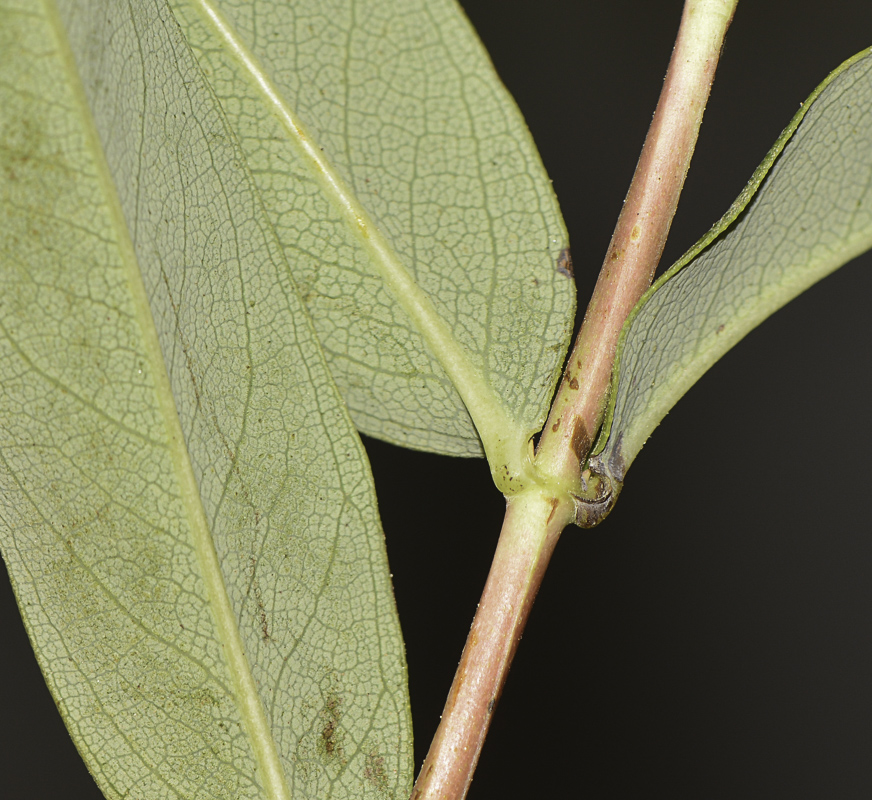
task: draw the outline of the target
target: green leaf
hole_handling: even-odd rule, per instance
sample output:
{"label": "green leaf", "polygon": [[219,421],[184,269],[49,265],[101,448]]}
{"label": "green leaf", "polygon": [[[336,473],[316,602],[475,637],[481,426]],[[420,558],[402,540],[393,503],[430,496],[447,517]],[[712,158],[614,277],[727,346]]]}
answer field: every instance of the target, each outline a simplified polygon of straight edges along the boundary
{"label": "green leaf", "polygon": [[0,5],[0,434],[0,538],[25,622],[52,693],[94,777],[109,798],[382,798],[408,795],[412,767],[404,656],[369,469],[234,137],[164,0],[124,3],[5,0]]}
{"label": "green leaf", "polygon": [[552,189],[520,113],[498,79],[481,44],[454,0],[365,0],[361,2],[172,0],[172,5],[237,134],[338,383],[360,431],[406,446],[462,456],[481,455],[479,434],[490,452],[509,427],[521,448],[542,426],[573,327],[574,287],[566,254],[567,236]]}
{"label": "green leaf", "polygon": [[869,48],[841,65],[815,90],[777,142],[730,210],[700,242],[662,276],[642,299],[624,327],[610,411],[590,466],[611,480],[616,495],[627,470],[653,429],[691,385],[722,355],[771,314],[814,283],[872,246],[872,52]]}

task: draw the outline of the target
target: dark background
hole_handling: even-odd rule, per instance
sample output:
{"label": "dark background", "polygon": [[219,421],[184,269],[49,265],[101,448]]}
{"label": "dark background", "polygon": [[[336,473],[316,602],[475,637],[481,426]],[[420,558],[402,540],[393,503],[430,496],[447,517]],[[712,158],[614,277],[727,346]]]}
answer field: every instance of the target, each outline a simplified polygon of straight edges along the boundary
{"label": "dark background", "polygon": [[[630,470],[621,501],[603,526],[593,531],[566,530],[529,622],[469,798],[625,798],[656,793],[679,798],[872,798],[872,536],[869,463],[872,260],[868,256],[842,269],[773,317],[724,358],[667,416]],[[680,0],[611,0],[607,2],[466,0],[465,7],[527,119],[555,185],[570,231],[581,305],[589,294],[657,98],[681,11]],[[408,656],[419,765],[435,728],[499,532],[503,505],[482,462],[429,456],[366,440],[375,473]],[[804,98],[840,62],[872,42],[872,4],[867,0],[742,0],[734,20],[664,264],[673,261],[726,209]],[[0,773],[5,797],[97,799],[99,795],[71,744],[35,664],[7,584],[3,584],[0,663]]]}

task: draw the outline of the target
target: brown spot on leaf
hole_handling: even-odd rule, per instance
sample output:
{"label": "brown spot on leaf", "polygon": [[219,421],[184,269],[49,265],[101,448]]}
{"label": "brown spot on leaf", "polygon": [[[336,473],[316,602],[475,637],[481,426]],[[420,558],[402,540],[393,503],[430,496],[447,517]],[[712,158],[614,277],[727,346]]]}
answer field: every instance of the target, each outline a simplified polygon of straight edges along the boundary
{"label": "brown spot on leaf", "polygon": [[569,385],[572,390],[578,390],[579,386],[578,379],[574,377],[569,380]]}
{"label": "brown spot on leaf", "polygon": [[324,707],[321,712],[322,725],[320,743],[323,754],[329,758],[342,757],[341,733],[338,729],[341,719],[341,697],[331,692],[328,696]]}
{"label": "brown spot on leaf", "polygon": [[366,756],[364,771],[364,776],[366,780],[376,788],[380,790],[386,790],[388,787],[388,780],[387,771],[385,765],[384,757],[380,755],[377,747]]}
{"label": "brown spot on leaf", "polygon": [[569,248],[564,248],[559,254],[557,262],[557,271],[569,278],[574,278],[574,272],[572,260]]}
{"label": "brown spot on leaf", "polygon": [[322,731],[322,738],[324,742],[325,750],[328,755],[332,755],[335,751],[336,747],[335,738],[335,734],[336,722],[331,719],[327,723]]}

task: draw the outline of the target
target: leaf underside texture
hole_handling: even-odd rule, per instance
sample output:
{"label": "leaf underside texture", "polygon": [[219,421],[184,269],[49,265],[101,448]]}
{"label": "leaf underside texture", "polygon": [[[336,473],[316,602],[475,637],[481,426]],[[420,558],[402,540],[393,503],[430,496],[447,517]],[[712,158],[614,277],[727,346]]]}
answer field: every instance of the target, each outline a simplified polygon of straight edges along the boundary
{"label": "leaf underside texture", "polygon": [[815,91],[779,139],[734,205],[704,238],[658,280],[640,302],[625,325],[613,380],[617,381],[612,406],[590,465],[619,489],[627,469],[653,430],[676,402],[709,367],[757,325],[802,291],[872,246],[872,50],[866,50],[839,67]]}
{"label": "leaf underside texture", "polygon": [[[468,376],[481,383],[486,405],[500,406],[527,439],[542,427],[572,330],[575,298],[565,230],[552,189],[520,112],[500,82],[480,42],[454,0],[225,0],[171,0],[171,5],[240,142],[334,376],[360,431],[404,446],[462,456],[480,455],[483,449],[469,413]],[[452,341],[446,349],[436,334],[439,327]],[[466,358],[466,372],[452,370]]]}
{"label": "leaf underside texture", "polygon": [[386,798],[407,795],[411,779],[411,736],[403,650],[368,463],[317,340],[234,133],[168,7],[162,0],[67,2],[4,0],[0,5],[0,417],[0,541],[29,634],[60,711],[98,784],[108,798]]}

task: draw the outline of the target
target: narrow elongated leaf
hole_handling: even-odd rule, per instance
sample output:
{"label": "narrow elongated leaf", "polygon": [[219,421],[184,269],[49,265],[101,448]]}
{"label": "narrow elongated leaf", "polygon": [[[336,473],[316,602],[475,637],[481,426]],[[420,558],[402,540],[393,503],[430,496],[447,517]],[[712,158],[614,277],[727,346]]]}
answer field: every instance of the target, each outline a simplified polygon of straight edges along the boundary
{"label": "narrow elongated leaf", "polygon": [[368,466],[234,139],[164,0],[68,2],[4,0],[0,6],[0,419],[0,533],[3,550],[28,630],[51,690],[95,779],[109,798],[385,798],[405,795],[412,775],[403,653]]}
{"label": "narrow elongated leaf", "polygon": [[615,374],[617,383],[612,412],[599,441],[592,467],[609,477],[617,491],[629,466],[654,428],[689,387],[721,356],[763,320],[803,290],[872,246],[872,49],[855,56],[832,73],[803,106],[730,210],[714,228],[655,284],[642,300],[625,326],[621,351]]}
{"label": "narrow elongated leaf", "polygon": [[571,331],[574,313],[574,287],[565,250],[568,240],[551,187],[523,120],[454,0],[243,0],[172,0],[172,5],[241,142],[336,379],[361,431],[399,444],[456,455],[479,455],[482,448],[465,403],[480,430],[498,405],[527,438],[542,427]]}

